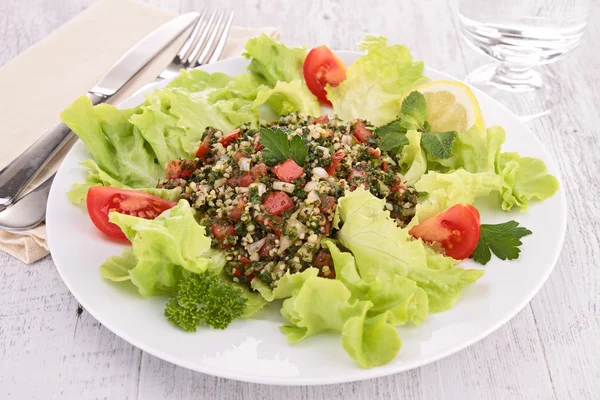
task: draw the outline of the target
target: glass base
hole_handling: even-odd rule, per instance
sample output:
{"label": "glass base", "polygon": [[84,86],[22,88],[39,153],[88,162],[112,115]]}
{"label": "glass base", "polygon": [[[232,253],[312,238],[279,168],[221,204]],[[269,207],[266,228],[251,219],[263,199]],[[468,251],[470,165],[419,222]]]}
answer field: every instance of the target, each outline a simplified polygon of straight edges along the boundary
{"label": "glass base", "polygon": [[528,68],[494,64],[489,64],[476,69],[467,76],[466,82],[484,92],[507,107],[521,119],[525,121],[534,119],[549,113],[561,97],[561,88],[558,80],[549,72],[536,70]]}

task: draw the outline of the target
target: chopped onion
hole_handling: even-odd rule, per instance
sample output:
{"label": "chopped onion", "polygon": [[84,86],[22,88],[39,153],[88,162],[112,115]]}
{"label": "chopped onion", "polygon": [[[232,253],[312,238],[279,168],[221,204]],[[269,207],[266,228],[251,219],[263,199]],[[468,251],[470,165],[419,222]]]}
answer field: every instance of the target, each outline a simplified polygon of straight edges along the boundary
{"label": "chopped onion", "polygon": [[239,193],[245,193],[249,192],[249,188],[247,187],[239,187],[239,186],[235,188],[236,192]]}
{"label": "chopped onion", "polygon": [[302,235],[306,233],[307,229],[304,224],[303,224],[297,219],[295,214],[291,216],[286,225],[286,231],[295,231],[297,237],[301,237]]}
{"label": "chopped onion", "polygon": [[320,167],[314,167],[311,172],[313,176],[315,176],[318,178],[325,178],[329,176],[327,172],[324,168]]}
{"label": "chopped onion", "polygon": [[323,156],[324,158],[328,158],[329,156],[329,149],[325,147],[321,146],[317,146],[317,149],[321,150],[323,152]]}
{"label": "chopped onion", "polygon": [[292,244],[293,243],[291,239],[287,236],[282,236],[280,239],[279,252],[282,253],[289,248]]}
{"label": "chopped onion", "polygon": [[248,171],[250,170],[250,166],[251,160],[248,158],[242,157],[238,162],[238,164],[241,170],[244,171]]}
{"label": "chopped onion", "polygon": [[217,179],[214,183],[214,188],[218,188],[222,186],[226,183],[227,179],[228,178],[219,178],[221,179]]}
{"label": "chopped onion", "polygon": [[319,182],[317,181],[310,181],[305,185],[304,190],[307,192],[311,192],[318,188],[319,186]]}
{"label": "chopped onion", "polygon": [[256,184],[258,191],[258,195],[261,196],[266,192],[266,185],[263,183],[260,183]]}
{"label": "chopped onion", "polygon": [[278,181],[274,181],[271,187],[275,190],[283,191],[289,193],[293,193],[295,186],[294,184]]}
{"label": "chopped onion", "polygon": [[311,204],[316,202],[319,201],[319,196],[315,190],[314,190],[310,192],[309,193],[306,200],[305,201],[306,204]]}
{"label": "chopped onion", "polygon": [[247,246],[247,250],[249,254],[254,254],[258,253],[258,252],[264,244],[266,240],[266,238],[263,238],[259,240],[255,242],[254,242]]}
{"label": "chopped onion", "polygon": [[209,193],[211,189],[212,189],[210,185],[201,185],[198,187],[199,191]]}

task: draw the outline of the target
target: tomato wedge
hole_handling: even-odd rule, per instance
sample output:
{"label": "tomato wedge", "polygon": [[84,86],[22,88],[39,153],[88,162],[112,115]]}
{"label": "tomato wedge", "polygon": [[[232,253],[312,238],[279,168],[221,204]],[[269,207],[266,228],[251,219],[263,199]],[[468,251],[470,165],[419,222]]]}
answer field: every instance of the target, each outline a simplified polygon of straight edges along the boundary
{"label": "tomato wedge", "polygon": [[326,171],[330,176],[334,176],[336,172],[336,171],[345,155],[345,151],[343,150],[337,150],[332,157],[332,159],[331,164],[327,167]]}
{"label": "tomato wedge", "polygon": [[178,203],[170,201],[145,193],[126,189],[122,189],[106,186],[92,186],[88,191],[86,200],[88,212],[93,224],[102,232],[113,239],[128,240],[118,225],[109,222],[109,213],[113,211],[146,219],[153,219],[166,210],[173,207]]}
{"label": "tomato wedge", "polygon": [[325,89],[326,85],[337,86],[346,79],[346,67],[342,60],[335,55],[328,47],[323,45],[312,49],[308,54],[304,62],[303,69],[304,77],[307,85],[311,92],[318,98],[321,103],[331,106],[331,102],[326,97],[327,94]]}
{"label": "tomato wedge", "polygon": [[458,260],[464,259],[470,256],[476,248],[480,235],[479,213],[473,206],[463,203],[451,207],[421,222],[412,228],[409,232],[413,237],[419,238],[426,242],[438,242],[445,248],[446,255]]}

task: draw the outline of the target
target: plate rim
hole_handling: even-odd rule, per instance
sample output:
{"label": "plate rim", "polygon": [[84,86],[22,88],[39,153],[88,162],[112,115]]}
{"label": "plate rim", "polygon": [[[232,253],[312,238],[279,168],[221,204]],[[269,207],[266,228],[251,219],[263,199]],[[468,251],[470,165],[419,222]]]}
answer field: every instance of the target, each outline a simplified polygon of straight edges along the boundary
{"label": "plate rim", "polygon": [[[53,259],[54,264],[62,280],[76,300],[85,308],[87,312],[110,331],[130,344],[156,357],[178,366],[194,371],[214,376],[245,382],[285,386],[318,386],[361,381],[374,378],[388,376],[407,371],[433,363],[463,350],[480,341],[500,328],[522,311],[541,289],[555,268],[564,246],[568,218],[566,194],[561,172],[553,158],[540,139],[533,132],[530,128],[520,121],[522,126],[540,147],[550,161],[553,172],[559,183],[559,190],[555,195],[560,197],[562,206],[559,223],[561,228],[559,236],[560,244],[553,251],[551,266],[518,305],[506,316],[475,336],[436,354],[401,364],[398,368],[384,369],[378,368],[362,369],[359,377],[344,378],[344,375],[338,376],[332,375],[321,379],[296,377],[271,376],[244,374],[215,367],[204,366],[191,363],[154,348],[141,342],[127,333],[113,326],[111,322],[98,315],[81,294],[60,265]],[[134,97],[166,85],[174,77],[144,87],[143,90],[138,90],[115,106],[120,108]],[[475,94],[476,98],[485,97],[498,107],[509,113],[518,119],[509,109],[485,93],[467,84]],[[197,68],[202,70],[218,68],[219,64],[238,62],[246,59],[240,55]],[[55,242],[52,225],[47,223],[47,240],[51,254]],[[426,67],[424,72],[430,71],[445,77],[444,79],[466,83],[450,75],[432,68]],[[342,57],[346,56],[355,57],[365,53],[356,51],[335,51]],[[54,184],[50,189],[49,199],[57,195]],[[61,174],[63,170],[62,161],[56,174]],[[47,204],[47,214],[50,215],[50,200]]]}

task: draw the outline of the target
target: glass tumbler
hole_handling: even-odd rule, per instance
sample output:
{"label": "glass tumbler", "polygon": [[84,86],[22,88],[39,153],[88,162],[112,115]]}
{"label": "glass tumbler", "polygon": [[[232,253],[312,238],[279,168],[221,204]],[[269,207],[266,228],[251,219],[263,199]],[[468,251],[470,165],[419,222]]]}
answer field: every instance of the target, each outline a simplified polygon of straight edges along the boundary
{"label": "glass tumbler", "polygon": [[461,30],[467,42],[477,49],[499,61],[500,63],[485,65],[471,72],[466,79],[468,83],[480,89],[505,105],[525,121],[548,113],[561,96],[560,77],[555,77],[550,72],[534,68],[555,61],[576,48],[580,43],[591,12],[591,0],[458,0],[458,14]]}

